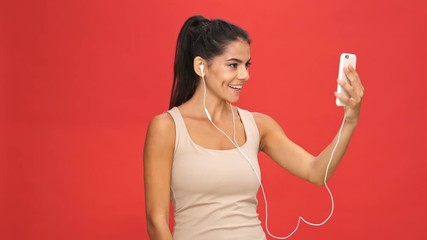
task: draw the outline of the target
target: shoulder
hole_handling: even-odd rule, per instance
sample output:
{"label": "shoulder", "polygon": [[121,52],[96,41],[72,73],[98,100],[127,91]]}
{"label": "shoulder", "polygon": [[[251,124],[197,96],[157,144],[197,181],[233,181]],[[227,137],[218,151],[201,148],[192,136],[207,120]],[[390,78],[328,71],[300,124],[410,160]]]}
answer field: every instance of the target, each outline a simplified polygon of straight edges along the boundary
{"label": "shoulder", "polygon": [[175,139],[175,125],[174,121],[172,117],[169,113],[165,112],[160,114],[153,117],[150,121],[147,132],[147,139],[156,139],[157,141],[161,141],[163,142],[168,140],[170,141]]}
{"label": "shoulder", "polygon": [[273,118],[265,114],[257,112],[251,112],[257,125],[260,130],[263,129],[267,129],[275,126],[277,123]]}
{"label": "shoulder", "polygon": [[277,134],[282,134],[284,133],[282,127],[271,117],[269,115],[257,112],[251,112],[253,116],[260,133],[261,138],[262,138],[268,135]]}
{"label": "shoulder", "polygon": [[149,125],[149,129],[151,129],[159,131],[172,130],[175,128],[174,123],[174,121],[172,117],[169,113],[165,112],[163,113],[162,113],[153,117],[150,121]]}
{"label": "shoulder", "polygon": [[240,112],[244,113],[246,115],[252,116],[256,122],[258,126],[259,123],[262,124],[269,121],[275,121],[272,118],[265,114],[258,112],[253,112],[245,109],[239,108],[238,108]]}
{"label": "shoulder", "polygon": [[281,126],[271,117],[265,114],[260,113],[256,112],[253,112],[252,115],[253,115],[258,128],[260,133],[261,140],[260,145],[260,149],[263,151],[267,151],[265,150],[269,148],[269,146],[275,145],[285,139],[287,139],[286,135],[283,130]]}

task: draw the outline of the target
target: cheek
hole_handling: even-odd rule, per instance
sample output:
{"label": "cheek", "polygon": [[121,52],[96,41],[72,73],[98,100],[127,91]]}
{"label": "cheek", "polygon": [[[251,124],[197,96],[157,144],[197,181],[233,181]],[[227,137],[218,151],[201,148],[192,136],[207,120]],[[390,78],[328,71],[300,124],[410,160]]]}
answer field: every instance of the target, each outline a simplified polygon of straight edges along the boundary
{"label": "cheek", "polygon": [[213,83],[217,84],[223,82],[225,78],[226,78],[224,73],[217,71],[219,72],[214,72],[209,76],[209,80]]}
{"label": "cheek", "polygon": [[233,80],[236,76],[236,75],[235,71],[233,71],[229,69],[228,70],[224,70],[218,74],[218,79],[219,79],[223,82],[228,82]]}
{"label": "cheek", "polygon": [[228,85],[231,81],[235,79],[237,75],[236,76],[237,71],[236,70],[231,68],[228,66],[216,66],[214,67],[213,67],[211,72],[210,73],[210,79],[211,79],[213,83],[220,85]]}

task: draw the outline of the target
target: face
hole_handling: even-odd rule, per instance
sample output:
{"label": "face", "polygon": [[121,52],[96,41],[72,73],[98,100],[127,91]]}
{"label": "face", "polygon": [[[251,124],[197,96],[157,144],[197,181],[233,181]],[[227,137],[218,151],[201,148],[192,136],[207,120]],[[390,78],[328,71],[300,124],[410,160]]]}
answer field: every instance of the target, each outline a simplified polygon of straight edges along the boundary
{"label": "face", "polygon": [[250,45],[246,42],[239,39],[228,44],[223,54],[215,57],[209,62],[205,78],[206,79],[207,91],[212,94],[221,99],[232,103],[238,101],[240,94],[245,82],[249,79],[249,73],[248,69],[250,65],[251,58],[250,53]]}

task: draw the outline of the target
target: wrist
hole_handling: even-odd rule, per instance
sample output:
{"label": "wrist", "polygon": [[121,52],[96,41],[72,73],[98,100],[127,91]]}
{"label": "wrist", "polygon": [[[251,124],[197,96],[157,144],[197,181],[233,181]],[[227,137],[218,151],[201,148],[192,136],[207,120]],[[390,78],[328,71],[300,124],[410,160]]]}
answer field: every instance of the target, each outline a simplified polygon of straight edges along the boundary
{"label": "wrist", "polygon": [[348,124],[352,125],[357,126],[358,122],[358,118],[350,117],[346,117],[345,119],[345,123]]}

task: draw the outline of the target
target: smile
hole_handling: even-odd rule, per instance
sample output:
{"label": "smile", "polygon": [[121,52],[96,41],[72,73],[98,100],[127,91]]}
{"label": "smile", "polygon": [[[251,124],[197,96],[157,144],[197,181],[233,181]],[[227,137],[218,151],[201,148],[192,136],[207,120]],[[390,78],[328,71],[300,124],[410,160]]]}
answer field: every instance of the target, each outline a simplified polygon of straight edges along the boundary
{"label": "smile", "polygon": [[234,90],[240,91],[241,90],[243,86],[241,85],[230,85],[228,86]]}

